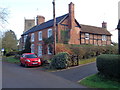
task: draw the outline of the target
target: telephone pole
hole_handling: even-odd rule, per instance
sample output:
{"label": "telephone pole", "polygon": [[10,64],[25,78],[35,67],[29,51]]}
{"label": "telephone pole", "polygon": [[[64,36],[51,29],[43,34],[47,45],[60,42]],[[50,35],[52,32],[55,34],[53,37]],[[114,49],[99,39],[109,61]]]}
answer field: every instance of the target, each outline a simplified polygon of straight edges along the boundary
{"label": "telephone pole", "polygon": [[55,0],[53,0],[52,4],[53,2],[53,13],[54,25],[54,56],[56,53],[56,20],[55,7]]}
{"label": "telephone pole", "polygon": [[120,18],[117,26],[118,32],[118,52],[120,55]]}

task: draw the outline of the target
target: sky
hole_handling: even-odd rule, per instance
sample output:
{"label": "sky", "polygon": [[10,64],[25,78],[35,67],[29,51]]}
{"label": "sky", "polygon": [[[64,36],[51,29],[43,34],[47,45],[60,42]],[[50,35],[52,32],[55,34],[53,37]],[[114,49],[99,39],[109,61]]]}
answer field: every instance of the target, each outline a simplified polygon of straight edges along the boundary
{"label": "sky", "polygon": [[[116,26],[117,28],[118,20],[118,4],[119,0],[55,0],[56,4],[56,17],[63,15],[67,13],[68,13],[68,5],[71,1],[72,2],[75,4],[75,17],[80,24],[82,24],[94,26],[101,27],[103,21],[107,22],[107,26],[108,32],[109,30],[112,35],[112,41],[114,42],[118,42],[118,30],[115,30]],[[37,15],[41,15],[44,16],[46,21],[47,21],[53,18],[53,8],[52,1],[54,0],[0,0],[0,7],[7,8],[8,8],[9,14],[8,21],[9,22],[4,25],[5,28],[0,29],[4,31],[7,30],[13,30],[17,36],[18,40],[20,38],[22,33],[23,33],[24,27],[24,19],[34,19]]]}

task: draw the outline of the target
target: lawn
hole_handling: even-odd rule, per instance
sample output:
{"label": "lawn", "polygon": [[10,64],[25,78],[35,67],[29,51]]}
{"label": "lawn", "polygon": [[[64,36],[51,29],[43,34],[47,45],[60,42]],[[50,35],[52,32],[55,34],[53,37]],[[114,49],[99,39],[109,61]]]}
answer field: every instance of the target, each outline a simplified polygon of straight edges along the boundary
{"label": "lawn", "polygon": [[88,77],[87,77],[79,82],[80,84],[86,86],[90,88],[114,88],[118,89],[119,88],[120,90],[120,82],[117,81],[113,79],[111,81],[110,77],[109,79],[103,76],[96,74]]}

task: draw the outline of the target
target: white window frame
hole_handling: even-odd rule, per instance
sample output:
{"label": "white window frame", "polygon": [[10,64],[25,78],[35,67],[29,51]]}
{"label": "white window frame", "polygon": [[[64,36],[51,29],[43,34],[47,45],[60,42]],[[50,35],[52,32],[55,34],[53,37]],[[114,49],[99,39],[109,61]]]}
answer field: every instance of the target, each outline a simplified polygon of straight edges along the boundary
{"label": "white window frame", "polygon": [[34,53],[35,49],[35,45],[33,44],[31,44],[31,53]]}
{"label": "white window frame", "polygon": [[28,35],[24,35],[24,43],[25,43]]}
{"label": "white window frame", "polygon": [[39,57],[42,56],[42,45],[39,45],[38,48],[38,55]]}
{"label": "white window frame", "polygon": [[42,39],[42,31],[39,31],[38,34],[38,40],[41,41]]}
{"label": "white window frame", "polygon": [[102,41],[107,41],[107,36],[106,35],[102,35]]}
{"label": "white window frame", "polygon": [[89,33],[85,33],[85,39],[89,40],[90,34]]}
{"label": "white window frame", "polygon": [[52,29],[48,29],[48,38],[52,36]]}
{"label": "white window frame", "polygon": [[51,55],[53,53],[50,53],[49,44],[47,47],[48,54]]}
{"label": "white window frame", "polygon": [[33,32],[31,35],[31,42],[34,42],[35,36],[35,34]]}

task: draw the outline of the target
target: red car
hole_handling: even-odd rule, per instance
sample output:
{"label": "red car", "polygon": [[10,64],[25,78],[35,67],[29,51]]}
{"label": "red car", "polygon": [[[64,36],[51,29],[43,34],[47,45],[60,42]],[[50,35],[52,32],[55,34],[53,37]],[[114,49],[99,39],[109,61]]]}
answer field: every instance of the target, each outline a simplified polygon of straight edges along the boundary
{"label": "red car", "polygon": [[41,61],[39,57],[38,57],[33,53],[26,53],[22,54],[22,56],[20,57],[20,61],[21,65],[24,65],[25,67],[32,66],[40,66],[41,65]]}

